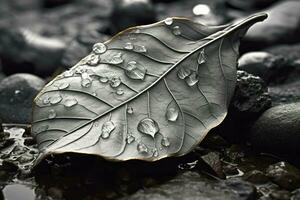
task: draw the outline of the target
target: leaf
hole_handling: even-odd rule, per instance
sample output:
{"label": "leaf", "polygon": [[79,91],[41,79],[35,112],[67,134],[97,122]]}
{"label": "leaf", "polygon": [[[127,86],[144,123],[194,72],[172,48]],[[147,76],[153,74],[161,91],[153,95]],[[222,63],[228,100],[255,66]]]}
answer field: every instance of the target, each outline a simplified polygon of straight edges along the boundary
{"label": "leaf", "polygon": [[35,99],[33,113],[32,132],[37,141],[41,152],[39,160],[52,153],[64,153],[69,152],[99,155],[106,159],[120,161],[135,159],[154,161],[171,156],[180,156],[186,154],[199,144],[208,132],[222,122],[227,113],[227,108],[235,87],[239,40],[251,25],[266,18],[266,14],[257,14],[235,24],[213,27],[209,27],[181,18],[172,18],[150,25],[131,28],[121,32],[105,43],[98,43],[94,45],[92,53],[83,59],[71,69],[58,76],[48,84],[44,88]]}

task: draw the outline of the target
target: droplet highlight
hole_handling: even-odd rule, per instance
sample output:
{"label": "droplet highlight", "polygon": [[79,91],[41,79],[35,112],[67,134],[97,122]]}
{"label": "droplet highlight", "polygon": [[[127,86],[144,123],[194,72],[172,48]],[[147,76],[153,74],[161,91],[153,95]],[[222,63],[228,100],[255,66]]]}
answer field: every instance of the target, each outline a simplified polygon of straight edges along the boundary
{"label": "droplet highlight", "polygon": [[123,95],[124,93],[123,89],[119,88],[118,88],[116,92],[117,95]]}
{"label": "droplet highlight", "polygon": [[71,77],[75,74],[74,73],[72,70],[68,70],[64,72],[63,76],[66,77]]}
{"label": "droplet highlight", "polygon": [[134,48],[133,44],[131,42],[127,42],[124,47],[124,49],[131,50]]}
{"label": "droplet highlight", "polygon": [[144,119],[140,121],[137,128],[140,132],[144,134],[149,135],[154,138],[156,133],[160,132],[159,131],[159,127],[157,122],[150,118],[144,118]]}
{"label": "droplet highlight", "polygon": [[135,141],[135,137],[131,134],[128,134],[126,138],[127,145],[128,144],[130,144]]}
{"label": "droplet highlight", "polygon": [[198,59],[198,63],[199,65],[205,63],[206,62],[206,58],[205,51],[206,50],[202,49],[199,54]]}
{"label": "droplet highlight", "polygon": [[56,112],[54,111],[56,110],[50,109],[48,114],[48,118],[51,119],[52,119],[56,117]]}
{"label": "droplet highlight", "polygon": [[119,53],[117,54],[111,58],[110,62],[108,63],[115,64],[118,65],[116,64],[121,64],[123,62],[122,55],[123,54]]}
{"label": "droplet highlight", "polygon": [[102,125],[102,129],[101,136],[102,138],[106,139],[110,136],[111,132],[115,129],[115,126],[113,122],[112,121],[108,121],[106,122]]}
{"label": "droplet highlight", "polygon": [[178,78],[183,80],[184,79],[191,74],[191,70],[190,69],[182,68],[178,70],[177,74]]}
{"label": "droplet highlight", "polygon": [[179,26],[174,26],[173,29],[173,34],[177,36],[180,35],[181,35],[181,31]]}
{"label": "droplet highlight", "polygon": [[120,77],[115,76],[111,78],[110,82],[110,86],[114,88],[118,87],[121,83],[121,81]]}
{"label": "droplet highlight", "polygon": [[196,73],[197,72],[193,72],[185,79],[186,83],[190,86],[194,86],[197,82],[198,84],[199,79],[198,81],[198,77]]}
{"label": "droplet highlight", "polygon": [[58,85],[58,89],[62,90],[68,88],[69,87],[69,83],[64,82]]}
{"label": "droplet highlight", "polygon": [[148,149],[146,145],[142,143],[138,143],[137,148],[138,152],[143,154],[144,153],[148,153]]}
{"label": "droplet highlight", "polygon": [[67,99],[67,101],[66,99],[64,103],[65,107],[69,108],[74,106],[79,102],[75,99]]}
{"label": "droplet highlight", "polygon": [[164,21],[165,24],[168,25],[168,26],[173,24],[173,18],[166,18]]}
{"label": "droplet highlight", "polygon": [[100,77],[99,80],[101,83],[107,83],[109,81],[108,77]]}
{"label": "droplet highlight", "polygon": [[134,49],[135,49],[136,52],[145,53],[147,52],[147,50],[145,46],[141,45],[136,45]]}
{"label": "droplet highlight", "polygon": [[174,101],[173,101],[169,103],[167,107],[166,113],[166,117],[168,121],[172,121],[172,122],[176,121],[179,115],[179,112],[178,107]]}
{"label": "droplet highlight", "polygon": [[55,95],[51,96],[49,100],[50,104],[54,105],[59,103],[60,101],[61,103],[62,98],[60,94],[53,94]]}
{"label": "droplet highlight", "polygon": [[158,157],[159,155],[158,151],[159,150],[155,149],[153,151],[153,155],[152,153],[153,157]]}
{"label": "droplet highlight", "polygon": [[100,59],[99,60],[99,55],[92,54],[89,58],[87,62],[88,65],[93,66],[97,65],[99,63]]}
{"label": "droplet highlight", "polygon": [[144,66],[140,64],[135,61],[132,61],[128,62],[128,63],[126,67],[125,72],[125,73],[129,78],[139,80],[143,80],[145,76],[146,72],[146,70]]}
{"label": "droplet highlight", "polygon": [[161,145],[165,147],[169,147],[170,146],[170,142],[168,138],[167,137],[163,137],[161,141]]}
{"label": "droplet highlight", "polygon": [[93,51],[93,53],[97,54],[101,54],[105,52],[106,52],[107,48],[105,44],[103,43],[98,43],[94,44],[92,49]]}
{"label": "droplet highlight", "polygon": [[129,114],[133,114],[133,108],[132,107],[128,107],[127,110],[128,115]]}

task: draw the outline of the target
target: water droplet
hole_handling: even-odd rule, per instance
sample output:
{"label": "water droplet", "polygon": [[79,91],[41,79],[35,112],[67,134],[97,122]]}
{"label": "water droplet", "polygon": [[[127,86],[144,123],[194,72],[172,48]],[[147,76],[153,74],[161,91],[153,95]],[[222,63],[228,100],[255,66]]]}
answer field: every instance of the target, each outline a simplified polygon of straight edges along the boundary
{"label": "water droplet", "polygon": [[69,87],[69,83],[64,82],[58,85],[58,89],[62,89],[61,90],[65,89]]}
{"label": "water droplet", "polygon": [[127,145],[128,144],[130,144],[135,141],[135,137],[131,134],[128,134],[126,138]]}
{"label": "water droplet", "polygon": [[118,87],[121,83],[121,81],[120,77],[115,76],[111,78],[113,79],[110,80],[110,86],[114,88]]}
{"label": "water droplet", "polygon": [[118,90],[117,88],[116,94],[119,95],[123,95],[124,93],[123,89],[119,88]]}
{"label": "water droplet", "polygon": [[168,25],[172,25],[173,23],[173,19],[171,18],[166,18],[164,21],[165,24]]}
{"label": "water droplet", "polygon": [[136,33],[140,33],[142,31],[140,29],[136,28],[134,32]]}
{"label": "water droplet", "polygon": [[109,137],[111,132],[115,129],[115,126],[113,122],[112,121],[109,121],[105,122],[102,126],[102,128],[101,137],[105,139]]}
{"label": "water droplet", "polygon": [[163,137],[161,141],[161,145],[165,147],[169,147],[170,146],[170,142],[168,138],[167,137]]}
{"label": "water droplet", "polygon": [[125,70],[125,74],[130,78],[139,80],[143,80],[145,76],[146,72],[146,71],[145,67],[140,64],[139,64],[135,61],[130,61],[130,63],[129,61]]}
{"label": "water droplet", "polygon": [[181,31],[179,26],[174,26],[173,29],[173,34],[177,36],[180,35],[181,35]]}
{"label": "water droplet", "polygon": [[159,128],[157,122],[150,118],[145,118],[139,122],[137,129],[142,133],[152,136],[154,138],[156,133],[159,132]]}
{"label": "water droplet", "polygon": [[177,75],[180,79],[184,79],[191,74],[191,70],[190,69],[182,68],[178,70]]}
{"label": "water droplet", "polygon": [[198,63],[199,65],[205,63],[206,61],[206,57],[204,49],[202,49],[199,54],[198,61]]}
{"label": "water droplet", "polygon": [[111,64],[120,64],[124,61],[123,60],[121,56],[123,55],[120,53],[116,54],[115,57],[114,55],[110,61]]}
{"label": "water droplet", "polygon": [[141,45],[136,45],[135,47],[135,51],[138,52],[143,53],[147,52],[147,50],[145,46]]}
{"label": "water droplet", "polygon": [[153,151],[153,157],[158,157],[159,155],[158,151],[159,150],[155,149]]}
{"label": "water droplet", "polygon": [[74,73],[72,70],[68,70],[64,72],[63,76],[66,77],[71,77],[75,74]]}
{"label": "water droplet", "polygon": [[137,149],[139,153],[148,153],[148,149],[146,145],[142,143],[140,143],[137,145]]}
{"label": "water droplet", "polygon": [[199,79],[198,81],[198,77],[196,73],[197,72],[193,72],[185,79],[186,83],[190,86],[194,86],[197,82],[198,84]]}
{"label": "water droplet", "polygon": [[15,95],[17,95],[22,91],[18,90],[16,90],[14,91]]}
{"label": "water droplet", "polygon": [[58,103],[62,100],[62,98],[60,94],[56,94],[52,96],[51,95],[49,102],[50,100],[50,104],[54,105]]}
{"label": "water droplet", "polygon": [[54,111],[56,110],[50,109],[48,113],[48,118],[51,119],[52,119],[56,117],[56,112]]}
{"label": "water droplet", "polygon": [[95,92],[92,93],[93,96],[97,96],[97,93]]}
{"label": "water droplet", "polygon": [[95,44],[94,44],[92,49],[95,54],[100,54],[104,53],[107,49],[106,45],[103,43],[97,43]]}
{"label": "water droplet", "polygon": [[49,96],[45,96],[42,101],[44,102],[42,103],[46,105],[50,103],[50,97]]}
{"label": "water droplet", "polygon": [[124,47],[124,49],[131,50],[134,48],[133,44],[129,42],[127,42]]}
{"label": "water droplet", "polygon": [[167,120],[172,121],[176,121],[178,117],[179,113],[178,107],[174,101],[173,101],[169,103],[167,107],[166,116]]}
{"label": "water droplet", "polygon": [[85,78],[81,80],[81,85],[86,88],[90,87],[92,82],[90,78]]}
{"label": "water droplet", "polygon": [[92,54],[89,58],[87,62],[88,65],[94,66],[98,64],[100,60],[99,57],[99,55]]}
{"label": "water droplet", "polygon": [[127,110],[128,115],[129,114],[133,114],[133,108],[132,107],[128,107]]}
{"label": "water droplet", "polygon": [[101,77],[100,76],[99,81],[103,83],[107,83],[109,79],[107,78],[109,77]]}
{"label": "water droplet", "polygon": [[69,108],[74,106],[78,103],[76,99],[67,99],[67,101],[66,99],[64,103],[65,107],[68,107]]}

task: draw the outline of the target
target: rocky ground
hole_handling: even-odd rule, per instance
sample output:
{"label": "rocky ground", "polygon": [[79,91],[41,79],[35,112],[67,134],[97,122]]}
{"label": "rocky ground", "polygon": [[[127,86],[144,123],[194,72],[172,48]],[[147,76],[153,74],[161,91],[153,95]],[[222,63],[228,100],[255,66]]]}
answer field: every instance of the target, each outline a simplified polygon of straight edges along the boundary
{"label": "rocky ground", "polygon": [[[9,0],[0,2],[0,161],[0,200],[65,199],[79,200],[116,199],[219,199],[271,200],[300,199],[300,37],[300,1],[294,0],[213,0],[137,0],[133,1],[123,0],[89,0],[85,1],[75,0]],[[184,16],[209,25],[223,24],[259,11],[265,11],[270,15],[266,21],[252,27],[241,44],[236,90],[230,106],[228,115],[222,124],[210,132],[203,142],[192,152],[180,158],[172,158],[153,163],[148,163],[135,161],[123,163],[110,163],[94,157],[79,157],[75,155],[68,155],[49,157],[32,171],[29,170],[38,154],[37,146],[30,133],[31,109],[33,98],[43,86],[57,74],[72,66],[89,52],[93,43],[106,40],[119,31],[130,26],[151,23],[169,16]]]}

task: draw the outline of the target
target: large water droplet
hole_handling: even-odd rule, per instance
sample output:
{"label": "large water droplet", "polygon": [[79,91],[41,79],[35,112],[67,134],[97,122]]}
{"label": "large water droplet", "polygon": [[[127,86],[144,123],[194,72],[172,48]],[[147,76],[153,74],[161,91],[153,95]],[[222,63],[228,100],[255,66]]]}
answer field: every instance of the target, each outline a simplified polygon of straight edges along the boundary
{"label": "large water droplet", "polygon": [[115,128],[115,126],[113,122],[112,121],[109,121],[105,122],[102,126],[102,130],[101,137],[105,139],[109,137],[111,133]]}
{"label": "large water droplet", "polygon": [[131,50],[134,48],[133,44],[129,42],[127,42],[124,47],[124,49]]}
{"label": "large water droplet", "polygon": [[144,66],[140,64],[135,61],[130,61],[130,63],[129,61],[125,70],[125,74],[130,78],[138,80],[143,80],[145,76],[146,72],[146,70]]}
{"label": "large water droplet", "polygon": [[155,149],[153,151],[153,157],[158,157],[159,155],[158,151],[159,150]]}
{"label": "large water droplet", "polygon": [[206,62],[206,57],[204,49],[202,49],[199,54],[198,60],[198,64],[202,64]]}
{"label": "large water droplet", "polygon": [[165,147],[169,147],[170,146],[170,142],[168,138],[167,137],[163,137],[161,141],[161,145]]}
{"label": "large water droplet", "polygon": [[54,95],[50,97],[50,104],[54,105],[59,103],[60,101],[61,103],[62,98],[60,94],[54,94]]}
{"label": "large water droplet", "polygon": [[69,83],[65,82],[62,83],[58,85],[58,89],[62,90],[68,88],[69,87]]}
{"label": "large water droplet", "polygon": [[138,143],[137,148],[138,152],[141,153],[148,153],[148,149],[146,145],[142,143]]}
{"label": "large water droplet", "polygon": [[156,133],[159,132],[159,127],[157,123],[157,122],[150,118],[145,118],[139,122],[137,129],[142,133],[152,136],[154,138]]}
{"label": "large water droplet", "polygon": [[121,58],[122,54],[120,53],[117,54],[111,58],[111,61],[110,59],[109,63],[113,64],[117,64],[115,65],[120,64],[123,62],[122,56]]}
{"label": "large water droplet", "polygon": [[173,24],[173,19],[171,18],[166,18],[164,21],[165,24],[168,25],[168,26]]}
{"label": "large water droplet", "polygon": [[118,87],[121,83],[121,81],[120,77],[115,76],[111,78],[110,82],[110,86],[114,88]]}
{"label": "large water droplet", "polygon": [[182,68],[178,70],[177,75],[180,79],[184,79],[191,74],[191,70],[190,69]]}
{"label": "large water droplet", "polygon": [[99,55],[92,54],[89,58],[87,62],[88,65],[94,66],[98,64],[100,60]]}
{"label": "large water droplet", "polygon": [[56,117],[56,112],[54,111],[56,110],[50,109],[48,113],[48,118],[51,119],[52,119]]}
{"label": "large water droplet", "polygon": [[101,83],[107,83],[109,79],[107,78],[109,77],[100,77],[99,80]]}
{"label": "large water droplet", "polygon": [[119,88],[118,90],[117,88],[116,94],[119,95],[123,95],[124,93],[123,89]]}
{"label": "large water droplet", "polygon": [[67,99],[67,101],[66,99],[64,103],[65,107],[69,108],[74,106],[78,103],[76,99]]}
{"label": "large water droplet", "polygon": [[197,72],[193,72],[185,79],[186,83],[190,86],[194,86],[197,82],[198,84],[199,79],[198,81],[198,77],[196,73]]}
{"label": "large water droplet", "polygon": [[167,120],[172,121],[176,121],[178,117],[179,113],[178,107],[174,101],[173,101],[169,103],[167,107],[166,114],[166,116]]}
{"label": "large water droplet", "polygon": [[135,47],[135,51],[138,52],[143,53],[147,52],[147,50],[145,46],[141,45],[136,45]]}
{"label": "large water droplet", "polygon": [[46,105],[50,103],[50,97],[48,96],[44,96],[42,101],[44,105]]}
{"label": "large water droplet", "polygon": [[66,77],[71,77],[75,74],[74,73],[72,70],[68,70],[64,72],[63,76]]}
{"label": "large water droplet", "polygon": [[129,114],[133,114],[133,108],[132,107],[128,107],[127,110],[128,115]]}
{"label": "large water droplet", "polygon": [[173,34],[177,36],[180,35],[181,35],[181,31],[179,26],[174,26],[173,29]]}
{"label": "large water droplet", "polygon": [[86,88],[90,87],[92,82],[93,81],[89,78],[85,78],[81,80],[81,85]]}
{"label": "large water droplet", "polygon": [[126,138],[127,145],[128,144],[130,144],[135,141],[135,137],[131,134],[128,134]]}
{"label": "large water droplet", "polygon": [[104,53],[107,49],[106,45],[103,43],[97,43],[93,45],[93,49],[92,47],[94,53],[96,54],[100,54]]}

